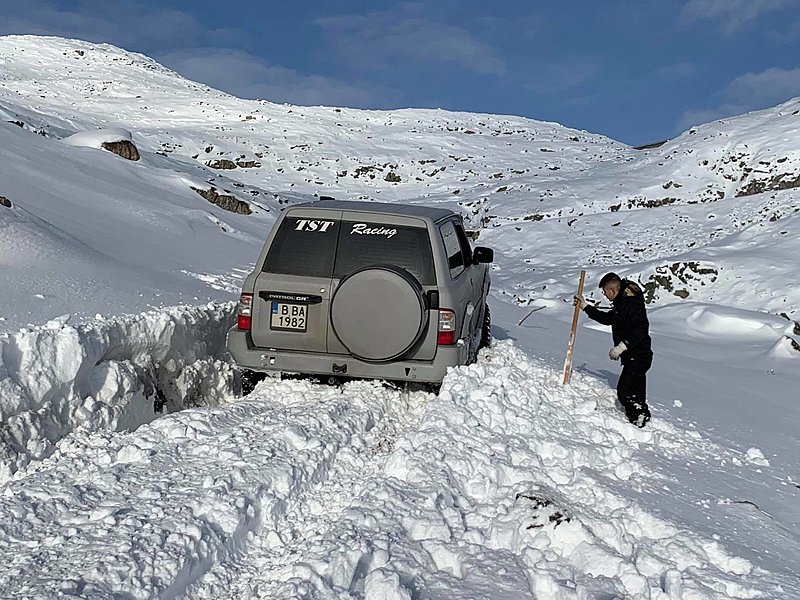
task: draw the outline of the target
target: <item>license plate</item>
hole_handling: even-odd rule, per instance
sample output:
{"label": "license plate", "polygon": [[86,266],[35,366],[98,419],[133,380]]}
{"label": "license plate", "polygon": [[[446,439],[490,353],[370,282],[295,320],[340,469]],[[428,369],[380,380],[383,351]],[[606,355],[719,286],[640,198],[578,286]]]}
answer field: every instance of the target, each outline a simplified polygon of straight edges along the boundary
{"label": "license plate", "polygon": [[308,306],[306,305],[287,303],[271,301],[271,316],[270,323],[271,329],[276,330],[298,331],[303,332],[307,331],[307,316]]}

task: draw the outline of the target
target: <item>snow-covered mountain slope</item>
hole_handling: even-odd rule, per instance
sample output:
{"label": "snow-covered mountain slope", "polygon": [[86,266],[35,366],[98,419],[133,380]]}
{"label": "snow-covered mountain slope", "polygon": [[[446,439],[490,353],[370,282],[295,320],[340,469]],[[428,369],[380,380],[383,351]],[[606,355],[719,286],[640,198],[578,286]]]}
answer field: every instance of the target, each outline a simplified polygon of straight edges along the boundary
{"label": "snow-covered mountain slope", "polygon": [[[547,269],[555,267],[572,282],[582,266],[593,275],[626,262],[638,265],[626,272],[651,287],[651,296],[662,302],[679,301],[682,297],[797,315],[800,297],[789,285],[774,290],[774,281],[792,281],[792,264],[776,263],[766,277],[760,265],[774,244],[796,244],[800,158],[794,135],[800,123],[800,99],[772,109],[694,128],[658,148],[638,151],[598,135],[524,118],[425,110],[376,111],[283,105],[238,99],[189,81],[145,57],[110,46],[55,38],[9,36],[0,38],[0,108],[4,122],[22,124],[20,132],[3,125],[2,195],[46,221],[50,217],[39,209],[65,185],[76,185],[89,196],[72,213],[72,221],[91,222],[121,208],[111,219],[130,235],[114,233],[113,243],[103,243],[70,223],[48,223],[106,256],[130,256],[128,244],[139,244],[141,234],[156,236],[138,265],[165,273],[177,282],[166,298],[139,282],[141,268],[130,276],[145,303],[173,303],[202,294],[203,286],[187,279],[211,280],[232,292],[267,227],[279,205],[324,194],[344,199],[402,200],[447,205],[462,211],[484,241],[499,250],[496,290],[524,301],[548,284],[548,294],[560,292]],[[59,140],[79,132],[115,127],[128,130],[143,159],[131,165],[101,152],[65,147]],[[53,299],[9,319],[8,328],[28,319],[35,322],[69,310],[59,299],[76,286],[65,281],[61,292],[36,291]],[[219,247],[219,258],[202,273],[176,266],[190,264],[198,243]],[[254,213],[240,216],[209,205],[193,188],[247,205]],[[504,280],[504,274],[524,275],[525,291]],[[41,193],[25,185],[37,169]],[[42,134],[38,143],[21,137],[26,129]],[[2,211],[3,222],[28,218]],[[15,245],[8,234],[0,242],[4,249]],[[123,301],[124,311],[140,305]],[[49,263],[47,253],[36,262]]]}
{"label": "snow-covered mountain slope", "polygon": [[[145,57],[110,46],[56,38],[0,36],[0,333],[0,464],[0,586],[7,597],[362,598],[649,598],[653,600],[800,597],[800,444],[796,393],[800,379],[799,274],[798,99],[771,109],[696,127],[662,146],[638,151],[598,135],[525,118],[428,110],[368,111],[241,100],[183,78]],[[399,392],[371,382],[327,389],[304,382],[265,382],[246,400],[237,399],[239,381],[224,352],[223,335],[233,318],[233,300],[280,208],[323,195],[352,199],[438,204],[462,211],[480,243],[495,248],[492,295],[495,345],[472,366],[451,372],[440,395]],[[608,330],[582,318],[570,386],[559,383],[579,271],[587,269],[587,294],[597,300],[596,281],[611,269],[645,285],[656,355],[648,386],[654,419],[643,432],[630,426],[613,405],[617,366],[608,360]]]}

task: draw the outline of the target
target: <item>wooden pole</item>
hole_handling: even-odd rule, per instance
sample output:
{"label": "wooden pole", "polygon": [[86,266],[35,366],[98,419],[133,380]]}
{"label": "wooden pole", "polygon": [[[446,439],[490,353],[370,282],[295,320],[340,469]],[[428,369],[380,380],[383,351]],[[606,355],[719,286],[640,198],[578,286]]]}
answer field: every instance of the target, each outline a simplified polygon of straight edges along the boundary
{"label": "wooden pole", "polygon": [[[577,330],[577,326],[581,309],[580,304],[576,302],[574,309],[572,324],[568,347],[567,355],[564,366],[563,383],[565,386],[569,381],[571,373],[572,361],[575,339]],[[585,275],[585,271],[581,270],[580,278],[577,295],[581,295],[583,290]]]}

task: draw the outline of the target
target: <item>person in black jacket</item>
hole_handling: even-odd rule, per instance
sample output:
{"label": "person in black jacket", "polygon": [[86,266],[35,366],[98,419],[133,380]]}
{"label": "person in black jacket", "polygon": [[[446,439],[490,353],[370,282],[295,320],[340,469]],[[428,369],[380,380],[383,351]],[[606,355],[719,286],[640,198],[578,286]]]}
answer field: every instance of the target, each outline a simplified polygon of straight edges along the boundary
{"label": "person in black jacket", "polygon": [[646,399],[646,374],[651,366],[653,357],[649,327],[642,290],[636,283],[622,279],[616,273],[607,273],[600,281],[599,286],[606,298],[612,302],[611,310],[605,311],[588,304],[581,293],[574,298],[588,317],[602,324],[611,326],[614,346],[609,352],[609,357],[613,360],[621,360],[623,367],[617,385],[617,397],[631,423],[641,428],[650,420],[651,415]]}

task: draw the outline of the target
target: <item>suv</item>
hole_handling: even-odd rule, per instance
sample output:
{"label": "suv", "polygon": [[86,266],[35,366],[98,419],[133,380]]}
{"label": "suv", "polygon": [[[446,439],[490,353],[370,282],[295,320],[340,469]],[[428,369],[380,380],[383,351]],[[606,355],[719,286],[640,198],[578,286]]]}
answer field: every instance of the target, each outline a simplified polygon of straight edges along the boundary
{"label": "suv", "polygon": [[450,210],[409,205],[324,200],[292,206],[284,211],[276,222],[258,258],[255,270],[246,278],[238,307],[237,324],[228,331],[227,347],[238,366],[255,371],[440,383],[449,367],[474,362],[480,348],[489,345],[491,338],[490,314],[486,301],[490,283],[489,264],[493,259],[493,250],[481,246],[472,250],[460,215]]}

